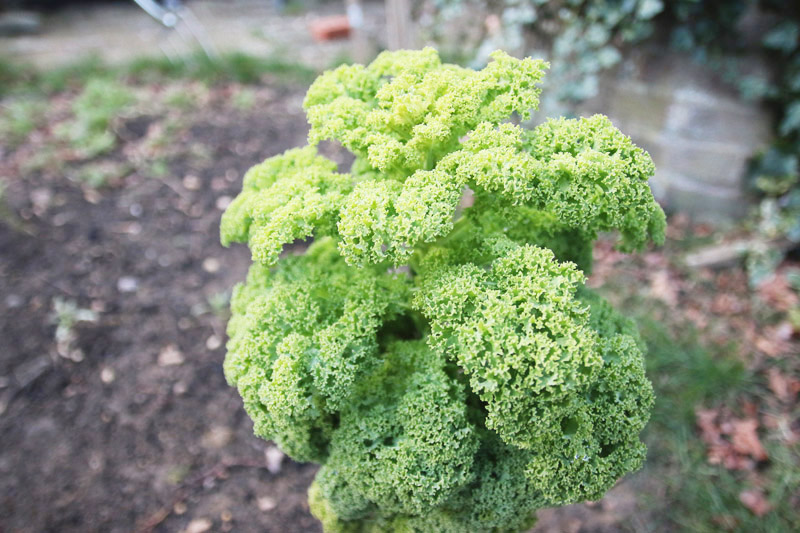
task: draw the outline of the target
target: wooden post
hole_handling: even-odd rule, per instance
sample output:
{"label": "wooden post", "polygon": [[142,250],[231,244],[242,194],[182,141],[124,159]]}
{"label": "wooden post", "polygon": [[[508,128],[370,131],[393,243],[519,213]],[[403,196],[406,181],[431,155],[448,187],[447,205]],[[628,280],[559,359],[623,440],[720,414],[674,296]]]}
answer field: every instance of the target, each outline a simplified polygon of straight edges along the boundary
{"label": "wooden post", "polygon": [[389,50],[408,49],[413,47],[411,16],[411,9],[409,0],[386,0],[387,43]]}
{"label": "wooden post", "polygon": [[373,55],[364,27],[364,15],[361,0],[346,0],[346,9],[348,21],[351,29],[350,37],[352,46],[352,59],[357,63],[365,64],[371,60]]}

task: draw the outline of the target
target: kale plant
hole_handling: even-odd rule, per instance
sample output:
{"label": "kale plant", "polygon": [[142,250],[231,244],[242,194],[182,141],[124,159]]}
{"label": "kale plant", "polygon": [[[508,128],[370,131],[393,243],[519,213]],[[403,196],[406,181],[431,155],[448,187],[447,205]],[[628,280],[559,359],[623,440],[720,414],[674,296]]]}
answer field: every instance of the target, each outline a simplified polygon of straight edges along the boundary
{"label": "kale plant", "polygon": [[[617,232],[619,248],[628,252],[664,238],[665,218],[647,186],[654,169],[651,159],[601,115],[574,120],[556,119],[529,130],[505,121],[515,114],[526,120],[537,106],[545,62],[494,52],[492,62],[480,72],[441,63],[435,50],[385,52],[368,66],[343,66],[320,76],[308,90],[304,105],[311,125],[310,145],[269,159],[247,171],[241,193],[222,216],[222,242],[248,242],[254,261],[246,282],[235,288],[224,369],[229,383],[239,389],[258,436],[275,441],[293,459],[322,464],[309,493],[311,508],[328,532],[442,532],[519,531],[533,524],[536,509],[600,498],[621,476],[640,467],[646,451],[638,436],[648,419],[654,396],[644,371],[643,345],[634,325],[584,285],[598,232]],[[336,139],[356,156],[348,174],[316,152],[317,142]],[[280,258],[285,244],[314,237],[305,254]]]}

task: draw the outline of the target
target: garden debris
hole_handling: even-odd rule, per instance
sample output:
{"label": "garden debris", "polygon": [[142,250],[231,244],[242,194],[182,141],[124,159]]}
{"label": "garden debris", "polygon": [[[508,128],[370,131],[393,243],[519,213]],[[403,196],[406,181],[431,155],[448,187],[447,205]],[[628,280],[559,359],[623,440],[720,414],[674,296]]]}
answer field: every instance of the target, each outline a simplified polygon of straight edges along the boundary
{"label": "garden debris", "polygon": [[206,343],[206,348],[210,350],[216,350],[222,345],[222,341],[218,335],[212,335],[207,338]]}
{"label": "garden debris", "polygon": [[124,276],[119,278],[117,282],[117,288],[120,292],[125,293],[130,293],[135,292],[138,288],[139,283],[137,279],[133,277],[129,276]]}
{"label": "garden debris", "polygon": [[776,368],[772,367],[767,372],[769,388],[782,403],[792,403],[800,392],[800,379],[786,375]]}
{"label": "garden debris", "polygon": [[215,202],[215,206],[218,210],[223,211],[229,206],[232,201],[232,197],[230,196],[224,195],[217,198]]}
{"label": "garden debris", "polygon": [[733,449],[738,453],[742,455],[748,455],[759,461],[765,461],[769,456],[761,443],[757,434],[758,422],[754,417],[749,419],[735,419],[730,422]]}
{"label": "garden debris", "polygon": [[281,470],[281,465],[286,455],[276,446],[270,446],[265,451],[265,457],[267,470],[273,474],[278,474]]}
{"label": "garden debris", "polygon": [[210,530],[213,525],[212,521],[206,518],[198,518],[200,519],[195,519],[190,522],[185,530],[185,533],[204,533]]}
{"label": "garden debris", "polygon": [[758,293],[763,300],[777,311],[788,311],[800,304],[800,297],[794,290],[787,278],[785,270],[779,270],[770,278],[759,285],[758,289]]}
{"label": "garden debris", "polygon": [[686,266],[693,269],[702,268],[719,268],[731,266],[743,260],[752,250],[763,249],[779,249],[785,251],[791,248],[793,244],[785,240],[764,241],[763,239],[744,239],[703,247],[686,254],[684,261]]}
{"label": "garden debris", "polygon": [[20,364],[14,368],[13,373],[18,388],[23,389],[32,383],[50,367],[51,361],[49,357],[45,355],[30,359]]}
{"label": "garden debris", "polygon": [[678,299],[677,285],[674,280],[670,279],[670,273],[666,268],[653,273],[650,279],[650,292],[653,297],[662,301],[671,308],[677,307]]}
{"label": "garden debris", "polygon": [[32,11],[26,11],[15,9],[0,13],[0,36],[5,37],[32,34],[39,32],[41,25],[41,17],[39,13]]}
{"label": "garden debris", "polygon": [[277,503],[275,499],[268,496],[258,497],[257,504],[259,509],[263,512],[269,512],[277,507]]}
{"label": "garden debris", "polygon": [[314,39],[319,42],[341,39],[349,37],[351,29],[347,15],[336,15],[320,18],[311,22],[309,29]]}
{"label": "garden debris", "polygon": [[766,451],[759,439],[757,432],[759,425],[756,418],[736,419],[717,409],[695,409],[697,424],[701,432],[701,438],[707,446],[707,459],[710,464],[721,464],[730,470],[751,470],[755,467],[755,463],[767,460],[768,456]]}
{"label": "garden debris", "polygon": [[196,191],[200,189],[202,185],[202,181],[198,176],[191,174],[184,176],[182,183],[184,188],[190,191]]}
{"label": "garden debris", "polygon": [[762,492],[756,489],[748,489],[740,493],[739,498],[742,504],[757,516],[763,516],[769,512],[772,508]]}
{"label": "garden debris", "polygon": [[765,354],[771,357],[778,357],[789,353],[791,346],[790,340],[793,333],[793,326],[788,322],[783,322],[777,325],[765,327],[764,334],[757,337],[755,344],[756,348]]}
{"label": "garden debris", "polygon": [[233,436],[233,434],[230,428],[223,426],[214,426],[201,438],[201,445],[206,448],[213,449],[221,449],[230,443]]}
{"label": "garden debris", "polygon": [[158,358],[158,365],[163,367],[166,366],[173,366],[182,364],[185,360],[182,353],[175,344],[169,344],[160,351]]}
{"label": "garden debris", "polygon": [[205,271],[209,273],[214,273],[218,272],[221,266],[219,259],[213,257],[209,257],[204,259],[202,266]]}
{"label": "garden debris", "polygon": [[101,381],[106,384],[112,383],[115,379],[115,373],[113,369],[109,367],[105,367],[101,370],[100,377]]}

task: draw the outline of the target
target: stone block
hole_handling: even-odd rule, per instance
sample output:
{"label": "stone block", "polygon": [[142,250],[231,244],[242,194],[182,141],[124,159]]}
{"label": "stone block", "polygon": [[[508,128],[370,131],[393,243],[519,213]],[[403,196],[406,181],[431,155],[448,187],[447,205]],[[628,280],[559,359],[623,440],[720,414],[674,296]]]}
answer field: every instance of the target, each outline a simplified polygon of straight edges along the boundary
{"label": "stone block", "polygon": [[643,84],[622,81],[615,85],[609,98],[607,114],[614,124],[627,134],[632,136],[643,131],[659,131],[663,129],[668,110],[672,102],[668,96],[651,91]]}
{"label": "stone block", "polygon": [[744,192],[741,187],[733,187],[715,186],[702,183],[690,177],[674,173],[664,169],[659,169],[656,173],[656,180],[661,184],[666,184],[665,195],[658,200],[668,209],[684,212],[696,219],[714,222],[723,219],[739,218],[747,214],[750,208],[751,200]]}
{"label": "stone block", "polygon": [[679,175],[685,176],[693,181],[714,186],[720,186],[739,190],[743,185],[743,180],[752,151],[742,146],[712,141],[687,140],[673,137],[665,133],[662,137],[662,142],[654,160],[657,167]]}
{"label": "stone block", "polygon": [[732,98],[723,94],[712,94],[692,88],[676,88],[672,102],[667,111],[664,126],[664,133],[673,137],[690,140],[710,141],[735,145],[751,152],[764,146],[771,137],[772,127],[770,118],[767,112],[757,105]]}

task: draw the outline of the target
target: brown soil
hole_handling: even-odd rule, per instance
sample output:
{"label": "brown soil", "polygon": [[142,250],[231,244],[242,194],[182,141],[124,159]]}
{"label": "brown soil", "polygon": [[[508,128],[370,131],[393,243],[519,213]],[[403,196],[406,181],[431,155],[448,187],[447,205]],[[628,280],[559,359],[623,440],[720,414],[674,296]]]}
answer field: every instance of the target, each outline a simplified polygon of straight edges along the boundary
{"label": "brown soil", "polygon": [[[219,198],[237,194],[243,172],[257,161],[304,142],[305,130],[297,99],[287,89],[257,113],[207,110],[178,142],[187,147],[200,142],[211,150],[210,164],[199,170],[179,155],[169,162],[168,178],[158,179],[134,173],[115,186],[96,192],[64,179],[63,174],[39,172],[18,179],[13,154],[6,156],[2,171],[9,174],[8,204],[25,219],[19,229],[0,222],[0,378],[0,531],[179,531],[195,520],[210,519],[213,530],[277,532],[321,530],[307,509],[306,492],[316,467],[284,461],[278,474],[265,469],[265,451],[270,444],[256,438],[236,391],[226,385],[221,368],[224,355],[224,312],[214,312],[208,302],[243,278],[250,261],[246,247],[222,248],[218,240]],[[77,363],[57,354],[51,308],[56,297],[96,311],[97,321],[76,323],[72,348],[83,352],[83,360]],[[143,134],[142,118],[133,118],[119,130]],[[188,173],[197,176],[199,183],[182,180]],[[111,157],[123,158],[123,145]]]}

